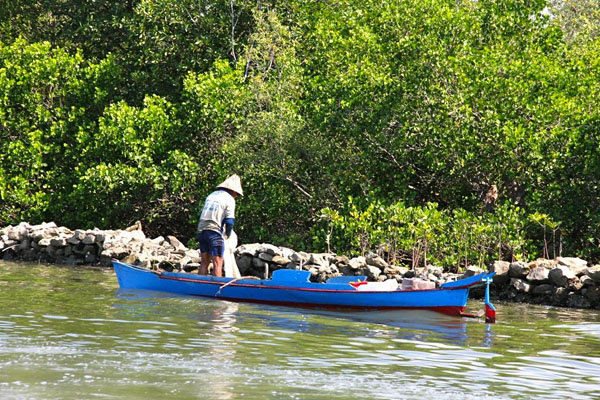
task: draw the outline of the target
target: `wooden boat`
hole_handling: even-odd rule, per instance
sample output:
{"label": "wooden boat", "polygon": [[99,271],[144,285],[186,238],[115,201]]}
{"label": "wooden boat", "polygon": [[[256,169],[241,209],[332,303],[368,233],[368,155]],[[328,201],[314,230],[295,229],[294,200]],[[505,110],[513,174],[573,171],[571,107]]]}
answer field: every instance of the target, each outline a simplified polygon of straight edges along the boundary
{"label": "wooden boat", "polygon": [[385,282],[366,282],[365,276],[342,276],[331,278],[325,283],[313,283],[309,281],[310,271],[283,269],[273,271],[272,279],[260,279],[252,277],[232,278],[224,278],[173,272],[159,272],[113,260],[113,265],[120,287],[124,289],[141,289],[235,301],[306,307],[350,309],[426,309],[450,315],[473,317],[476,315],[465,313],[469,290],[476,286],[485,285],[485,314],[487,322],[495,322],[495,308],[489,301],[489,284],[494,273],[484,273],[460,280],[443,284],[440,288],[413,290],[405,290],[392,286]]}

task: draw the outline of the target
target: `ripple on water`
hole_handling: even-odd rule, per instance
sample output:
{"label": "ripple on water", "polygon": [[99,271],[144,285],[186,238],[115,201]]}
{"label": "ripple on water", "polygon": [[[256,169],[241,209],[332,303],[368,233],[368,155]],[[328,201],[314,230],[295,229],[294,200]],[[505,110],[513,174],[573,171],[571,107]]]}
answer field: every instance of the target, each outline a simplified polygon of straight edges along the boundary
{"label": "ripple on water", "polygon": [[581,323],[579,324],[567,324],[555,325],[554,328],[565,329],[581,333],[600,338],[600,324],[596,323]]}
{"label": "ripple on water", "polygon": [[[70,279],[71,270],[48,267],[55,292],[46,291],[50,281],[38,279],[42,274],[36,265],[21,269],[27,287],[27,297],[4,290],[0,292],[0,301],[10,302],[9,315],[0,313],[0,399],[50,398],[75,399],[101,397],[109,399],[255,398],[266,399],[420,399],[429,397],[441,399],[595,399],[600,381],[600,359],[596,349],[600,328],[596,314],[580,313],[574,316],[567,311],[531,306],[524,307],[498,306],[499,323],[495,325],[419,312],[369,313],[326,312],[223,302],[153,293],[117,292],[114,275],[78,271],[77,280]],[[104,285],[96,284],[102,279],[114,279]]]}

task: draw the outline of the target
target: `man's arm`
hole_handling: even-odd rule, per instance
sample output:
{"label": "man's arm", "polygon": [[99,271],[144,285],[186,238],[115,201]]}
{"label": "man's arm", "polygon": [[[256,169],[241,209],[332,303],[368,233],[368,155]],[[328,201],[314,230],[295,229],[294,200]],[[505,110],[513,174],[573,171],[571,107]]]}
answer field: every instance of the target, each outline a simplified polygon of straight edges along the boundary
{"label": "man's arm", "polygon": [[225,237],[227,238],[231,236],[232,231],[234,224],[234,218],[226,218],[224,221],[225,233]]}

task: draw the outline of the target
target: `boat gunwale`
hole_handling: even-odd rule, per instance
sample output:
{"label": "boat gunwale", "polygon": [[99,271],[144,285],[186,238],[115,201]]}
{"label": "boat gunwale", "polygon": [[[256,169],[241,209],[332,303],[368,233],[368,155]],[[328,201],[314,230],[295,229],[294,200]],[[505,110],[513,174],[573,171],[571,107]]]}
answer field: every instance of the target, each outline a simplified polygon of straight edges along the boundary
{"label": "boat gunwale", "polygon": [[[272,284],[265,285],[263,280],[256,284],[235,282],[228,284],[232,280],[226,281],[203,280],[202,278],[188,278],[177,276],[171,276],[164,273],[155,273],[149,270],[123,264],[134,268],[142,272],[154,273],[160,279],[192,283],[218,285],[223,287],[226,283],[228,287],[241,287],[267,289],[289,290],[315,292],[351,293],[375,294],[378,293],[428,292],[449,291],[469,289],[482,283],[481,280],[467,285],[450,287],[446,288],[442,287],[430,289],[410,289],[406,290],[398,289],[391,291],[374,290],[374,291],[350,289],[337,289],[315,288],[284,286]],[[272,282],[270,279],[265,281]]]}

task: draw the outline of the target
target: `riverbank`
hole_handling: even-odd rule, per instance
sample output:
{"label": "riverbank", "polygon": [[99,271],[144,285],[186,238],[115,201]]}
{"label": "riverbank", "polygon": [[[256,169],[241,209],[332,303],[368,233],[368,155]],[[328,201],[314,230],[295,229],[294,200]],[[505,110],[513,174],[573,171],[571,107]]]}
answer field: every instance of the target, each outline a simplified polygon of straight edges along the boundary
{"label": "riverbank", "polygon": [[[149,269],[176,270],[195,273],[200,265],[199,251],[187,247],[174,236],[147,238],[139,223],[123,230],[72,230],[52,222],[38,225],[25,223],[0,229],[0,259],[42,262],[69,265],[85,265],[110,267],[112,258],[128,263],[144,266]],[[470,266],[460,274],[445,272],[442,267],[432,266],[414,269],[390,264],[375,254],[351,258],[330,253],[309,253],[272,245],[272,244],[244,244],[235,249],[235,259],[241,274],[262,277],[282,268],[303,269],[311,272],[311,281],[323,282],[334,276],[365,276],[371,281],[397,280],[400,284],[414,278],[431,282],[436,286],[484,271],[476,266]],[[591,266],[584,260],[572,257],[559,257],[554,260],[540,259],[529,262],[519,261],[514,262],[496,261],[486,269],[496,273],[492,287],[492,297],[501,300],[577,308],[600,309],[600,265]],[[474,289],[472,295],[477,298],[482,295],[482,291]]]}

